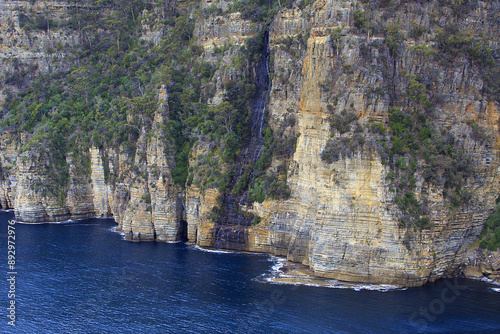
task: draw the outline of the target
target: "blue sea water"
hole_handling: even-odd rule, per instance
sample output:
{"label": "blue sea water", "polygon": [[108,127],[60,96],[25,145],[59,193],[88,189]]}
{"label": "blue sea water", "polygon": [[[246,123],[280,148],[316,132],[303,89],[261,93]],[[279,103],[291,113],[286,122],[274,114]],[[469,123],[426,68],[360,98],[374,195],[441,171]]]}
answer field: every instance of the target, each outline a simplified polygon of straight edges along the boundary
{"label": "blue sea water", "polygon": [[16,315],[15,327],[8,325],[9,290],[7,256],[7,224],[14,214],[2,212],[0,216],[0,249],[4,256],[0,258],[0,269],[4,278],[0,285],[0,333],[7,333],[425,333],[500,333],[500,298],[499,287],[487,282],[467,280],[441,280],[423,287],[400,290],[379,291],[269,284],[258,278],[271,271],[276,261],[266,255],[207,252],[185,244],[149,243],[136,243],[123,241],[120,235],[112,231],[115,224],[113,220],[95,219],[59,224],[16,224],[16,281],[15,285]]}

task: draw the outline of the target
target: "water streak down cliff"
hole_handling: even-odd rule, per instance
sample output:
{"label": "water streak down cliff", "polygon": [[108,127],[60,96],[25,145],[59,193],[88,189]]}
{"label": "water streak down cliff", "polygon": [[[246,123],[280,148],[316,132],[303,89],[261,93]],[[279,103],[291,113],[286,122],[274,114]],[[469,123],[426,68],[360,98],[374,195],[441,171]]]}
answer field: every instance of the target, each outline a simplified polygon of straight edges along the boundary
{"label": "water streak down cliff", "polygon": [[241,208],[242,205],[251,205],[251,203],[247,198],[246,192],[239,194],[233,194],[232,190],[242,177],[252,180],[253,178],[255,164],[262,154],[263,144],[263,129],[266,110],[267,100],[270,88],[269,67],[270,56],[269,45],[269,32],[266,30],[260,52],[261,54],[251,71],[253,81],[256,87],[256,91],[255,96],[251,102],[251,119],[250,123],[251,129],[251,134],[250,143],[239,149],[240,153],[237,157],[233,175],[227,191],[223,196],[222,212],[214,228],[215,238],[215,242],[213,246],[217,248],[234,249],[246,249],[247,231],[247,227],[251,225],[253,216],[245,215]]}
{"label": "water streak down cliff", "polygon": [[[66,199],[51,190],[50,153],[44,145],[28,145],[34,133],[2,133],[0,152],[1,165],[0,200],[3,209],[16,208],[16,217],[29,223],[96,216],[113,216],[128,240],[178,241],[186,238],[200,246],[272,253],[309,266],[316,276],[352,281],[417,286],[461,271],[468,249],[477,240],[500,192],[500,146],[499,101],[486,90],[497,72],[485,77],[479,65],[481,55],[467,53],[479,49],[498,67],[499,16],[500,1],[464,1],[468,13],[459,13],[451,1],[387,1],[383,7],[376,2],[318,0],[307,5],[280,9],[269,26],[258,61],[246,68],[245,41],[256,36],[264,23],[257,24],[228,9],[228,2],[201,1],[203,15],[197,16],[193,34],[184,36],[197,44],[188,58],[198,58],[207,72],[198,97],[207,109],[220,103],[229,84],[249,75],[258,91],[251,101],[250,140],[240,148],[228,187],[221,193],[213,180],[230,169],[220,156],[221,144],[210,134],[194,133],[189,154],[189,170],[194,179],[184,190],[171,177],[176,166],[168,109],[167,82],[156,82],[150,96],[158,96],[158,105],[145,112],[151,119],[141,125],[135,114],[144,111],[125,107],[127,129],[134,133],[131,146],[107,147],[105,143],[82,152],[91,164],[86,174],[74,167],[77,156],[67,156],[68,176]],[[63,72],[73,65],[62,52],[49,55],[49,47],[64,43],[64,26],[52,29],[49,37],[43,29],[29,33],[20,28],[15,8],[0,18],[7,23],[0,26],[4,43],[21,56],[13,60],[5,51],[0,56],[9,73],[38,66],[38,75],[56,67]],[[251,203],[244,193],[232,194],[232,190],[245,174],[251,182],[253,169],[263,151],[263,126],[267,123],[286,154],[275,155],[266,173],[272,173],[284,164],[291,197],[279,200],[269,197],[262,203]],[[435,161],[411,154],[410,144],[396,151],[391,128],[395,109],[423,124],[435,134],[427,137],[424,130],[407,137],[423,147],[432,141],[445,143],[438,148],[451,154]],[[144,11],[144,40],[155,44],[166,32],[163,25],[145,22],[168,12],[170,3]],[[447,187],[446,170],[456,154],[466,155],[474,172],[459,173],[460,187]],[[429,224],[421,229],[404,220],[406,202],[421,203]],[[410,167],[416,170],[407,181],[414,183],[402,197],[394,180]],[[341,131],[338,122],[347,113],[357,120]],[[2,81],[1,89],[16,92],[15,86]],[[68,47],[77,44],[84,35],[68,40]],[[322,159],[323,153],[329,150],[337,159]],[[474,43],[470,49],[457,50],[461,43]],[[28,1],[15,1],[15,6],[30,6]],[[259,223],[250,221],[254,213],[263,219]],[[469,201],[456,201],[452,195],[462,196]],[[291,145],[282,139],[298,137]],[[450,43],[443,32],[454,35]],[[144,85],[133,94],[141,95]],[[168,74],[159,80],[171,80]]]}

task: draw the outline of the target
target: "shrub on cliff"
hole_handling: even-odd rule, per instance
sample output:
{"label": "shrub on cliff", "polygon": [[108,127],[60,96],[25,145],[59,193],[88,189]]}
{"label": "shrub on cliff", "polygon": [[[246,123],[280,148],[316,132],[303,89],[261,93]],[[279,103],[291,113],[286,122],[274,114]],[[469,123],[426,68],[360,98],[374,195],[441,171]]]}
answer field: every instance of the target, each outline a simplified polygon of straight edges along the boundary
{"label": "shrub on cliff", "polygon": [[479,247],[488,249],[491,251],[496,251],[500,246],[500,206],[497,206],[493,212],[488,219],[485,227],[480,237],[481,241]]}
{"label": "shrub on cliff", "polygon": [[[231,3],[229,10],[232,12],[240,12],[243,18],[249,20],[253,22],[259,22],[268,21],[272,19],[276,12],[276,7],[280,2],[275,0],[271,1],[267,0],[239,0]],[[288,0],[282,2],[288,3],[290,1]]]}
{"label": "shrub on cliff", "polygon": [[[468,204],[472,196],[470,190],[465,187],[467,179],[474,174],[474,163],[469,153],[463,147],[465,138],[457,138],[450,132],[437,128],[431,124],[429,117],[432,113],[425,95],[425,90],[415,77],[411,77],[408,99],[413,108],[402,109],[390,108],[387,129],[382,123],[370,123],[367,133],[361,125],[354,126],[355,117],[349,117],[349,113],[333,114],[331,118],[331,128],[341,136],[332,135],[321,154],[321,159],[328,163],[336,162],[342,157],[350,157],[355,152],[361,149],[374,149],[391,170],[388,176],[391,188],[395,193],[394,202],[400,210],[400,221],[404,225],[422,229],[430,228],[432,224],[427,215],[425,198],[417,199],[414,193],[418,178],[422,177],[426,182],[443,188],[443,196],[448,202],[451,209]],[[485,129],[473,122],[468,122],[471,138],[482,144],[486,144],[493,138]],[[377,140],[369,136],[377,136]]]}
{"label": "shrub on cliff", "polygon": [[284,200],[289,198],[291,194],[291,190],[286,181],[286,177],[271,173],[269,174],[263,175],[253,181],[249,188],[248,197],[251,201],[255,201],[261,203],[267,198],[278,200]]}
{"label": "shrub on cliff", "polygon": [[343,110],[340,114],[332,113],[332,114],[329,118],[330,126],[331,130],[336,130],[341,134],[343,134],[351,130],[351,124],[356,121],[358,120],[358,119],[357,115],[351,112]]}

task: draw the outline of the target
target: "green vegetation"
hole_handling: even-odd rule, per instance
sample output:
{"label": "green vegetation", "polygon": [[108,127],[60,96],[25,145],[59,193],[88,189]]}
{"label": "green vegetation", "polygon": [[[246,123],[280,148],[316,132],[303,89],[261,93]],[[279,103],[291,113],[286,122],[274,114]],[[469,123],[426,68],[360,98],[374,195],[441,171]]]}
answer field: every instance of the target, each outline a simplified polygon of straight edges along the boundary
{"label": "green vegetation", "polygon": [[[250,20],[253,22],[270,22],[276,13],[278,8],[283,7],[292,8],[294,1],[292,0],[239,0],[232,3],[229,9],[232,12],[241,12],[243,18]],[[314,1],[305,0],[302,5],[303,8]]]}
{"label": "green vegetation", "polygon": [[278,200],[288,199],[291,195],[291,191],[289,187],[286,182],[286,177],[280,179],[278,175],[273,173],[269,174],[266,174],[255,180],[252,184],[249,190],[248,195],[249,199],[262,203],[265,199],[269,198],[273,199]]}
{"label": "green vegetation", "polygon": [[487,249],[491,251],[496,251],[500,246],[500,206],[497,206],[493,212],[488,219],[485,227],[480,237],[481,242],[479,247]]}
{"label": "green vegetation", "polygon": [[[189,6],[196,6],[195,2],[188,2],[165,14],[165,20],[160,23],[165,29],[164,36],[158,45],[154,46],[139,39],[142,26],[139,14],[145,9],[152,9],[154,3],[135,0],[117,2],[103,1],[88,1],[89,6],[75,8],[68,22],[53,23],[38,17],[30,18],[30,13],[23,13],[21,20],[25,29],[46,29],[47,24],[75,30],[84,35],[84,43],[70,57],[71,69],[69,73],[54,72],[34,80],[29,77],[29,71],[11,78],[9,83],[18,85],[21,89],[20,95],[8,94],[4,108],[5,112],[0,122],[2,128],[15,134],[35,133],[25,149],[40,147],[47,152],[47,158],[51,163],[46,172],[48,178],[55,181],[50,192],[62,198],[69,178],[65,157],[75,151],[87,152],[90,145],[108,148],[119,148],[134,158],[136,144],[142,128],[149,132],[157,106],[157,89],[163,84],[168,84],[170,113],[165,129],[173,139],[168,153],[175,157],[174,181],[184,187],[188,174],[188,157],[192,141],[207,122],[214,121],[217,127],[222,122],[219,110],[212,110],[203,103],[210,97],[206,95],[208,83],[215,70],[210,64],[196,60],[203,50],[191,40],[195,22],[189,18]],[[240,103],[252,95],[252,88],[247,85],[242,88],[234,83],[235,88],[227,87],[232,94],[240,94],[235,107],[239,113],[234,121],[235,128],[220,134],[230,148],[227,159],[231,159],[240,142],[244,137],[245,119],[248,109]],[[105,181],[111,183],[108,159],[104,156]],[[85,171],[89,174],[89,169],[77,168]]]}
{"label": "green vegetation", "polygon": [[[346,112],[335,114],[331,118],[331,128],[341,136],[332,135],[321,155],[322,160],[328,163],[338,161],[341,156],[349,157],[363,148],[376,150],[384,163],[388,164],[392,172],[386,176],[395,194],[394,200],[401,212],[400,218],[402,226],[413,226],[422,229],[431,227],[430,220],[427,216],[427,206],[425,198],[417,199],[414,193],[418,176],[422,177],[427,182],[444,188],[443,195],[449,202],[452,209],[468,203],[471,198],[471,192],[464,187],[466,179],[474,175],[474,164],[471,157],[464,151],[462,142],[450,132],[433,127],[425,112],[430,107],[430,103],[425,94],[425,89],[412,77],[409,84],[410,88],[409,99],[414,108],[411,112],[404,112],[400,109],[390,109],[388,129],[381,123],[372,122],[369,126],[364,128],[357,124],[357,118]],[[481,143],[485,143],[492,139],[485,129],[472,122],[468,122],[472,138]],[[376,146],[372,141],[367,142],[368,129],[374,137],[378,137]]]}
{"label": "green vegetation", "polygon": [[254,215],[254,216],[252,220],[252,224],[255,225],[256,225],[260,223],[262,219],[258,215]]}
{"label": "green vegetation", "polygon": [[[349,157],[363,145],[365,141],[365,139],[362,133],[362,129],[358,127],[351,133],[352,129],[357,122],[358,118],[356,114],[344,110],[339,114],[333,112],[333,106],[329,106],[331,116],[329,117],[330,127],[331,131],[335,131],[342,135],[347,133],[348,136],[331,138],[327,143],[326,147],[321,153],[321,159],[327,163],[331,163],[339,160],[341,156]],[[334,137],[335,133],[332,132],[330,137]]]}
{"label": "green vegetation", "polygon": [[385,28],[387,30],[385,31],[386,37],[385,42],[388,47],[390,51],[392,56],[394,57],[398,56],[398,50],[404,39],[403,38],[402,34],[400,32],[400,27],[397,25],[390,25]]}
{"label": "green vegetation", "polygon": [[449,199],[452,208],[468,203],[471,197],[470,192],[463,187],[466,179],[474,174],[474,165],[470,156],[461,148],[461,142],[450,133],[445,131],[439,131],[431,126],[430,122],[422,112],[404,113],[398,109],[393,109],[389,117],[390,141],[382,144],[383,149],[387,150],[389,164],[394,171],[391,177],[391,183],[396,193],[395,201],[403,213],[402,222],[406,224],[415,224],[422,229],[429,226],[429,220],[424,217],[427,213],[425,199],[421,202],[416,200],[413,194],[416,184],[416,175],[417,171],[427,182],[444,187],[443,196]]}
{"label": "green vegetation", "polygon": [[333,43],[333,46],[336,51],[337,57],[339,54],[339,53],[341,46],[342,29],[341,27],[337,27],[331,32],[330,37]]}
{"label": "green vegetation", "polygon": [[19,15],[19,23],[21,28],[27,30],[34,30],[38,29],[47,31],[51,28],[59,27],[60,23],[52,20],[47,17],[48,13],[44,15],[38,15],[32,19],[22,11]]}
{"label": "green vegetation", "polygon": [[[296,137],[292,138],[288,141],[284,140],[282,136],[274,136],[270,127],[266,126],[263,131],[264,135],[264,145],[260,157],[255,165],[254,172],[254,181],[250,184],[248,192],[248,198],[253,201],[262,202],[268,198],[279,200],[288,199],[292,192],[287,184],[287,164],[286,159],[293,153],[294,149],[283,149],[283,146],[295,144]],[[269,168],[272,161],[273,155],[284,162],[274,170]]]}
{"label": "green vegetation", "polygon": [[[264,21],[269,20],[273,17],[275,13],[274,9],[269,1],[257,0],[241,0],[233,2],[231,6],[230,11],[237,12],[241,12],[242,18],[251,20],[254,22],[260,22]],[[272,1],[276,4],[278,2]]]}
{"label": "green vegetation", "polygon": [[452,65],[461,57],[468,59],[470,63],[477,66],[481,74],[484,84],[483,90],[492,100],[500,101],[500,70],[498,64],[493,57],[493,52],[490,47],[490,43],[480,36],[479,37],[465,34],[459,30],[457,26],[449,24],[442,29],[437,29],[436,34],[436,41],[438,44],[439,55],[443,65]]}
{"label": "green vegetation", "polygon": [[202,193],[209,188],[217,188],[221,193],[225,191],[233,173],[232,169],[230,169],[224,173],[220,172],[222,171],[223,164],[220,151],[216,150],[217,151],[212,151],[206,154],[198,155],[196,160],[197,164],[193,166],[189,167],[189,176],[187,182],[189,185],[193,184],[201,189]]}
{"label": "green vegetation", "polygon": [[364,11],[360,9],[357,9],[353,14],[354,21],[354,25],[356,28],[363,29],[369,28],[369,20],[366,16]]}
{"label": "green vegetation", "polygon": [[[420,26],[415,25],[405,34],[400,23],[387,25],[386,22],[391,22],[390,18],[395,18],[398,12],[402,10],[406,3],[415,1],[406,1],[382,0],[377,2],[361,1],[363,6],[356,5],[353,13],[354,25],[360,32],[366,32],[373,34],[383,34],[385,38],[385,44],[388,48],[392,58],[396,58],[405,39],[412,38],[418,43],[410,49],[421,54],[430,61],[436,62],[443,66],[455,66],[465,60],[478,69],[484,82],[483,91],[489,98],[500,102],[500,72],[498,60],[495,60],[493,49],[496,45],[496,41],[485,38],[482,33],[475,35],[469,32],[465,33],[459,29],[459,21],[463,21],[467,14],[477,9],[478,0],[438,0],[439,8],[435,8],[431,16],[431,28],[425,29]],[[446,16],[450,15],[447,26],[437,25],[436,11]],[[396,94],[393,90],[392,95],[397,98]],[[433,36],[433,41],[428,37]],[[361,51],[366,48],[362,46]]]}
{"label": "green vegetation", "polygon": [[387,130],[384,125],[383,123],[375,122],[374,122],[370,124],[370,129],[373,133],[381,135],[385,135]]}
{"label": "green vegetation", "polygon": [[339,114],[341,115],[336,114],[332,114],[329,119],[331,129],[333,130],[337,130],[340,134],[343,134],[349,131],[350,131],[351,123],[352,123],[358,120],[358,119],[357,115],[351,112],[343,111]]}

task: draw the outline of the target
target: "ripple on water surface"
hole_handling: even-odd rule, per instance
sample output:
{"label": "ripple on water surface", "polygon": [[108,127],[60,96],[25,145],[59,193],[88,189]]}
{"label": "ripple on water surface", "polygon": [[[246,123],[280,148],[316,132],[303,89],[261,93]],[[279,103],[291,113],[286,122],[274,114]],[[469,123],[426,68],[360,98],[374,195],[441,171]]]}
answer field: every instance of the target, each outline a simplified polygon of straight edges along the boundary
{"label": "ripple on water surface", "polygon": [[[17,275],[16,288],[17,321],[15,329],[8,327],[6,321],[0,321],[0,333],[124,333],[133,332],[156,333],[226,333],[231,332],[256,333],[414,333],[419,331],[456,333],[479,332],[500,332],[500,302],[497,294],[499,287],[489,282],[458,280],[460,294],[429,322],[419,314],[420,310],[432,309],[434,301],[439,300],[444,289],[455,281],[439,281],[420,288],[402,289],[386,286],[351,284],[328,280],[320,287],[313,281],[310,286],[291,284],[269,284],[270,278],[290,279],[294,277],[284,259],[260,255],[201,249],[193,246],[150,242],[137,243],[124,241],[121,235],[111,232],[115,224],[112,220],[90,219],[71,223],[35,225],[16,224]],[[1,213],[0,218],[0,245],[5,251],[7,244],[7,220],[13,217],[13,213]],[[0,291],[8,291],[6,279],[0,281]],[[5,260],[2,269],[7,273]]]}

